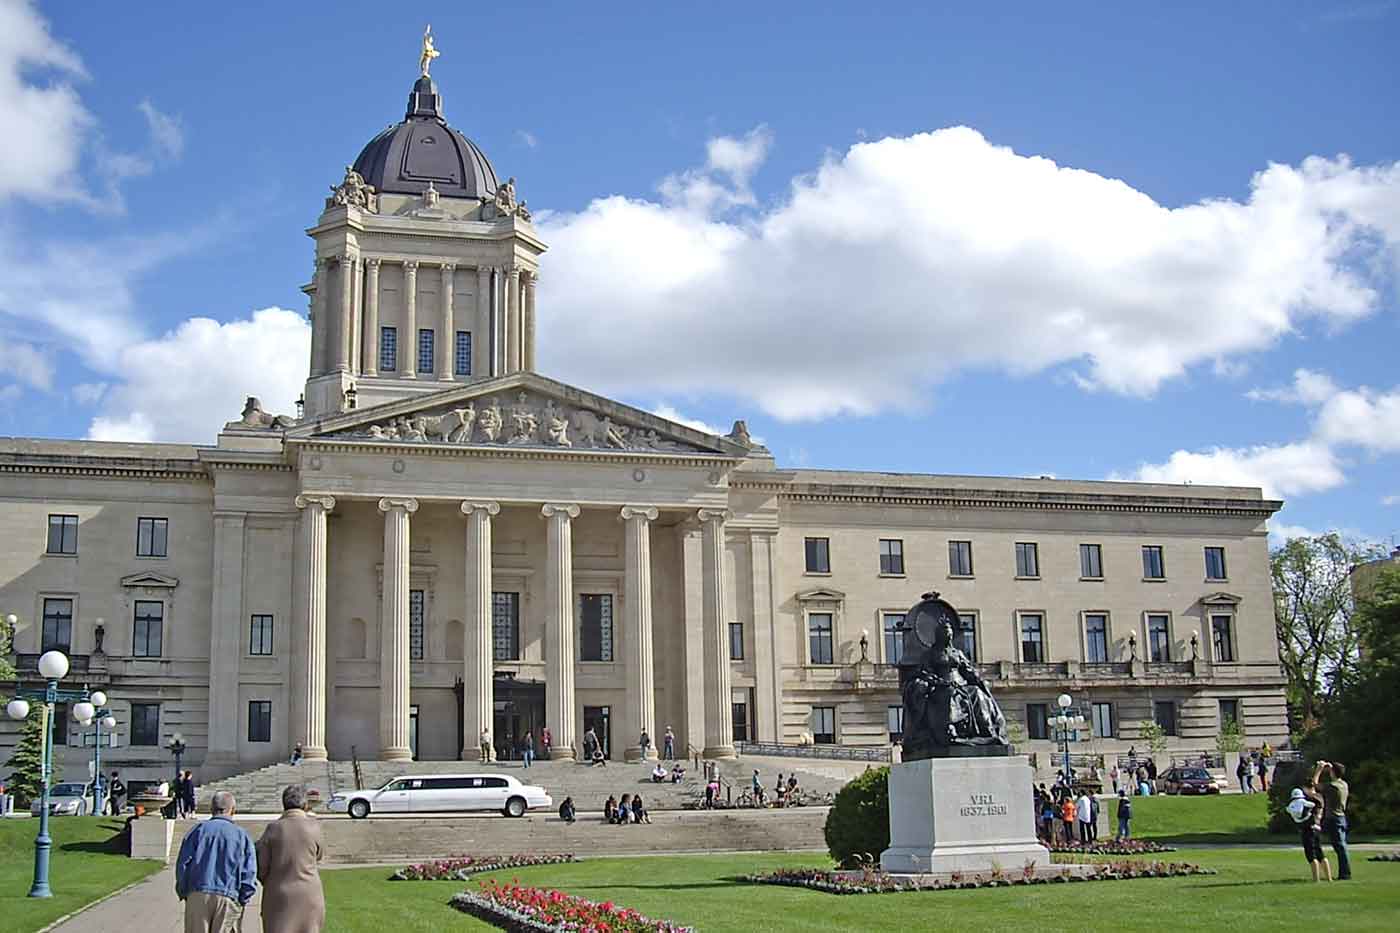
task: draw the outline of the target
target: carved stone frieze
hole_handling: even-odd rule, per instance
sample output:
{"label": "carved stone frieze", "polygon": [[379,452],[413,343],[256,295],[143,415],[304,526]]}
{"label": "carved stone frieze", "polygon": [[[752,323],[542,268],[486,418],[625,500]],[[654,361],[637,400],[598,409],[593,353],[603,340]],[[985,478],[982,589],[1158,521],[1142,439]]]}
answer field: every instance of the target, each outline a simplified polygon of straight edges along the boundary
{"label": "carved stone frieze", "polygon": [[331,186],[331,194],[326,200],[325,205],[327,209],[340,206],[352,206],[371,213],[378,213],[378,196],[374,187],[366,183],[365,178],[351,167],[347,165],[344,180],[337,186]]}
{"label": "carved stone frieze", "polygon": [[470,400],[453,407],[402,415],[334,433],[330,436],[399,442],[488,446],[596,449],[626,451],[689,452],[707,453],[712,451],[658,433],[655,429],[615,422],[609,415],[571,405],[532,391],[521,390],[512,397],[492,396]]}

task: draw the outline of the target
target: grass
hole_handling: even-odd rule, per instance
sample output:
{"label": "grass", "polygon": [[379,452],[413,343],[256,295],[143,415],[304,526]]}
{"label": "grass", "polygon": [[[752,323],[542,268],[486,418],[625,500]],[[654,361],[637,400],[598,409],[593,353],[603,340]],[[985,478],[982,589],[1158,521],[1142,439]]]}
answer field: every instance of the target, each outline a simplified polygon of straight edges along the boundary
{"label": "grass", "polygon": [[[1198,797],[1170,796],[1134,797],[1133,804],[1132,835],[1172,845],[1252,844],[1293,845],[1297,840],[1293,834],[1272,834],[1267,831],[1267,801],[1265,793]],[[1351,842],[1397,842],[1400,837],[1351,833]],[[1108,802],[1104,824],[1111,833],[1116,827],[1116,803]]]}
{"label": "grass", "polygon": [[50,882],[54,896],[46,899],[29,898],[27,894],[33,879],[34,838],[39,824],[35,819],[0,819],[0,928],[17,932],[38,930],[59,918],[115,890],[156,872],[162,866],[156,861],[130,859],[124,849],[118,849],[110,843],[123,824],[116,819],[97,817],[62,817],[49,820],[52,840]]}
{"label": "grass", "polygon": [[[1210,849],[1178,852],[1171,857],[1218,869],[1218,875],[1045,887],[841,897],[807,890],[736,883],[735,875],[785,866],[824,865],[826,860],[815,855],[762,854],[606,859],[496,873],[497,878],[557,888],[596,900],[611,900],[653,916],[693,925],[705,931],[904,931],[915,929],[1003,930],[1016,927],[1035,929],[1050,923],[1058,930],[1102,930],[1106,918],[1130,918],[1133,931],[1248,929],[1300,929],[1393,930],[1400,911],[1400,865],[1366,862],[1363,852],[1353,859],[1354,881],[1312,885],[1300,851]],[[452,894],[477,882],[387,882],[388,868],[330,870],[322,873],[328,904],[327,933],[417,933],[489,930],[491,926],[453,911],[446,903]]]}

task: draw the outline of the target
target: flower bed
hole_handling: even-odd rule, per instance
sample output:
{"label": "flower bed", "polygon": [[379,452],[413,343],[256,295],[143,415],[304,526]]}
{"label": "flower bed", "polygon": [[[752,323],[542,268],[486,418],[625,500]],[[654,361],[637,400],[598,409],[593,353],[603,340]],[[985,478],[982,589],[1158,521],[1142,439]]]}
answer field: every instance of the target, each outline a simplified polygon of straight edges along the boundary
{"label": "flower bed", "polygon": [[1050,847],[1051,853],[1073,853],[1089,855],[1141,855],[1176,851],[1173,847],[1168,846],[1149,840],[1126,839],[1128,840],[1107,840],[1084,843],[1073,843],[1055,842]]}
{"label": "flower bed", "polygon": [[815,869],[781,869],[771,873],[742,876],[746,883],[803,887],[835,894],[867,894],[922,890],[953,890],[1002,887],[1017,885],[1063,883],[1215,874],[1214,870],[1187,863],[1149,862],[1137,860],[1123,860],[1076,867],[1080,870],[1061,867],[1038,869],[1032,864],[1011,872],[996,870],[976,874],[955,872],[948,876],[929,879],[894,876],[880,871],[866,870],[859,874],[834,872]]}
{"label": "flower bed", "polygon": [[692,933],[694,928],[678,926],[668,921],[651,919],[635,911],[607,902],[595,902],[554,890],[521,886],[516,881],[503,886],[494,881],[482,882],[478,892],[465,891],[454,896],[449,903],[455,908],[513,933],[553,931],[584,933]]}
{"label": "flower bed", "polygon": [[571,854],[552,855],[464,855],[405,866],[392,874],[388,880],[401,881],[423,881],[466,880],[472,875],[489,871],[574,862],[578,860]]}
{"label": "flower bed", "polygon": [[1400,862],[1400,852],[1389,852],[1387,853],[1381,853],[1370,857],[1367,861],[1386,862]]}

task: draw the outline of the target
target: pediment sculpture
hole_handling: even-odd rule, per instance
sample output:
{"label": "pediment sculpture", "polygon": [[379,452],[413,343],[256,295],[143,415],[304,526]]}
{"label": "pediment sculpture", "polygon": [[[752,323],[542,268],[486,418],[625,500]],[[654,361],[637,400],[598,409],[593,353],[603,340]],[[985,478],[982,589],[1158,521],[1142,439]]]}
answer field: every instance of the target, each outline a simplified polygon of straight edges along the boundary
{"label": "pediment sculpture", "polygon": [[524,200],[517,200],[516,196],[515,179],[511,177],[504,182],[499,184],[492,200],[487,206],[486,219],[495,219],[514,216],[526,221],[531,221],[531,214]]}
{"label": "pediment sculpture", "polygon": [[468,400],[448,409],[400,415],[333,433],[331,437],[349,437],[398,442],[492,446],[574,448],[628,451],[680,452],[714,452],[661,434],[656,429],[617,423],[609,415],[585,408],[572,406],[534,392],[521,390],[512,397],[492,396]]}
{"label": "pediment sculpture", "polygon": [[337,186],[331,186],[331,194],[326,200],[325,205],[327,209],[339,206],[352,206],[371,213],[378,213],[378,200],[375,188],[367,183],[362,175],[347,165],[344,180]]}
{"label": "pediment sculpture", "polygon": [[257,397],[249,396],[246,400],[240,419],[226,423],[225,429],[273,429],[282,430],[294,427],[297,423],[296,419],[290,416],[282,415],[274,415],[263,410],[260,401]]}

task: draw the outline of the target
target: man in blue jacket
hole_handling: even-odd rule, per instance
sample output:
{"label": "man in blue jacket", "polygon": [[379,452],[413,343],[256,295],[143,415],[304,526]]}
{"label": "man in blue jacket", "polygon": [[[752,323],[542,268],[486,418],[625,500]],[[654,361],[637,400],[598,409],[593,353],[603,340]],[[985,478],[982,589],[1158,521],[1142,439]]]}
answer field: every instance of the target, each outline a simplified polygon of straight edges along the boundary
{"label": "man in blue jacket", "polygon": [[241,931],[243,911],[256,892],[257,865],[255,847],[249,835],[231,820],[236,807],[233,795],[225,790],[214,794],[211,800],[211,819],[195,826],[184,837],[175,867],[177,896],[184,902],[184,933],[237,933]]}

